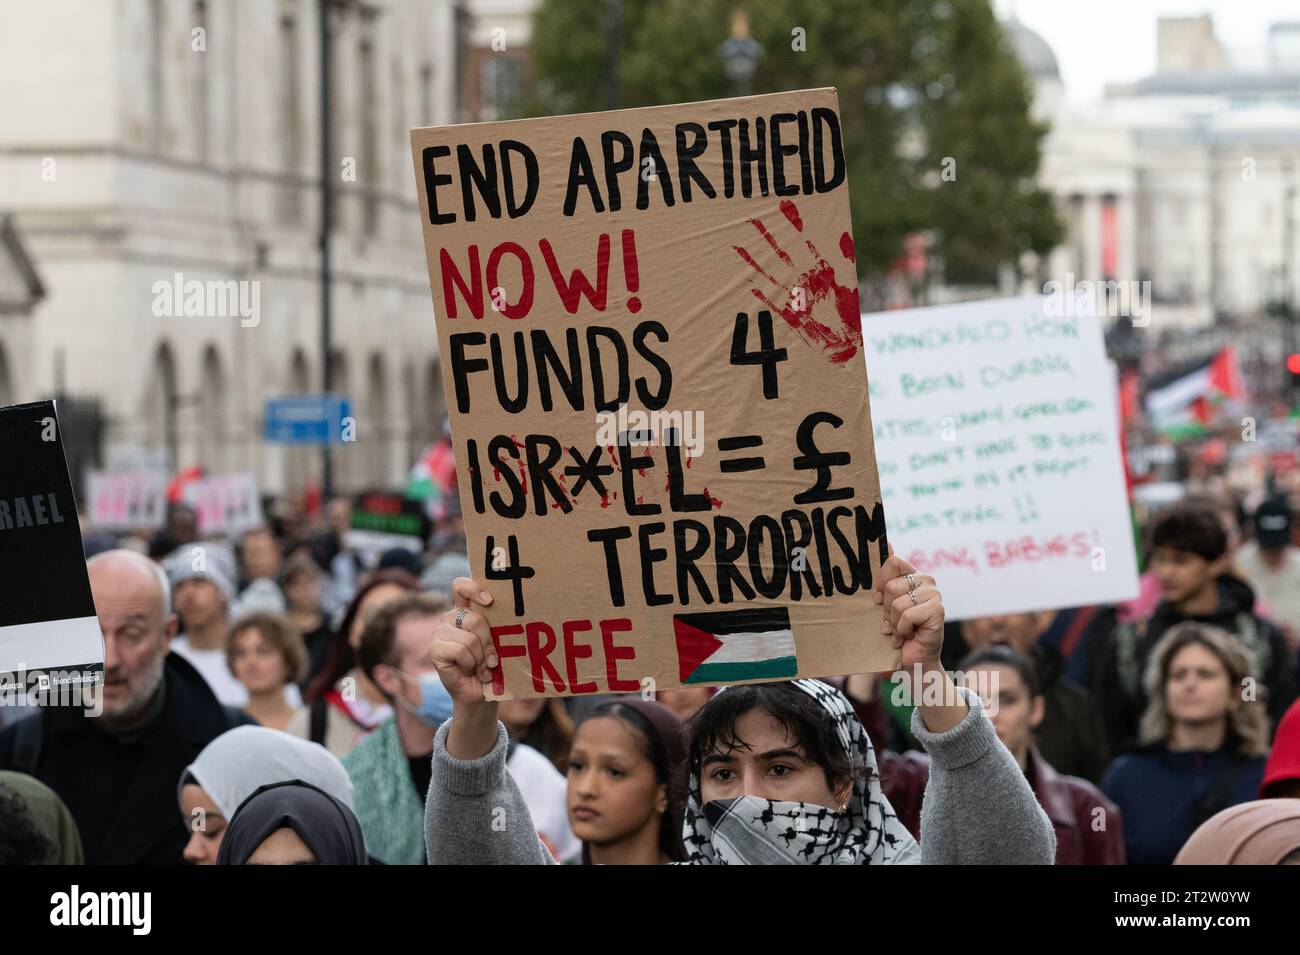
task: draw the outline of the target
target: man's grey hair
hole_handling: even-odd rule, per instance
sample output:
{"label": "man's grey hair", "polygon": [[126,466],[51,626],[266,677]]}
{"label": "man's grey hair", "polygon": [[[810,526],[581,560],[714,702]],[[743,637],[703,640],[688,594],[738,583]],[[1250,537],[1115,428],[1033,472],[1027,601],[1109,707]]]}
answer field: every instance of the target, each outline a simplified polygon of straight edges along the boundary
{"label": "man's grey hair", "polygon": [[104,561],[125,556],[147,567],[157,581],[161,600],[163,621],[166,622],[173,612],[171,587],[166,573],[160,564],[139,553],[122,548],[101,552],[88,559],[87,568]]}

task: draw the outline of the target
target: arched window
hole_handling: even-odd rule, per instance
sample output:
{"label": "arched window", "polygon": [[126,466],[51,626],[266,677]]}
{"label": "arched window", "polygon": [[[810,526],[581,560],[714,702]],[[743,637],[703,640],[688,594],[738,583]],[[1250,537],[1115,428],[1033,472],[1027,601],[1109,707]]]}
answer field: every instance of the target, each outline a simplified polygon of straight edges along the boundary
{"label": "arched window", "polygon": [[156,349],[143,400],[142,417],[145,427],[144,439],[148,447],[166,449],[170,466],[174,470],[179,468],[179,439],[177,422],[178,388],[175,358],[168,342],[161,342]]}
{"label": "arched window", "polygon": [[446,415],[446,409],[439,357],[434,357],[429,363],[424,384],[425,390],[423,402],[423,438],[425,444],[434,442],[442,437],[444,419]]}
{"label": "arched window", "polygon": [[[347,493],[357,490],[357,486],[360,482],[357,476],[357,463],[360,457],[356,443],[346,443],[336,447],[331,453],[334,489],[335,493]],[[347,395],[351,400],[350,371],[346,355],[337,350],[332,350],[330,360],[330,388],[333,393]],[[351,401],[353,418],[357,417],[356,401]]]}
{"label": "arched window", "polygon": [[363,443],[367,463],[365,480],[377,487],[387,487],[390,482],[391,455],[390,450],[390,438],[393,433],[388,396],[388,381],[385,361],[380,353],[372,353],[368,366],[367,403]]}
{"label": "arched window", "polygon": [[420,439],[423,423],[417,397],[415,363],[408,359],[403,366],[402,381],[402,399],[401,418],[403,422],[403,444],[405,451],[403,465],[409,469],[424,446]]}
{"label": "arched window", "polygon": [[299,348],[294,351],[291,363],[289,380],[291,392],[295,394],[306,394],[312,391],[310,372],[306,356],[303,349]]}
{"label": "arched window", "polygon": [[[292,494],[304,489],[312,473],[312,461],[317,455],[314,448],[288,446],[284,448],[285,454],[285,479],[286,489]],[[304,350],[298,347],[294,352],[291,360],[288,377],[288,389],[290,393],[299,395],[313,392],[311,373]]]}
{"label": "arched window", "polygon": [[197,408],[197,427],[196,442],[198,463],[213,474],[226,473],[229,469],[228,455],[229,447],[227,428],[228,386],[220,357],[215,346],[209,345],[204,351],[201,366],[201,377]]}

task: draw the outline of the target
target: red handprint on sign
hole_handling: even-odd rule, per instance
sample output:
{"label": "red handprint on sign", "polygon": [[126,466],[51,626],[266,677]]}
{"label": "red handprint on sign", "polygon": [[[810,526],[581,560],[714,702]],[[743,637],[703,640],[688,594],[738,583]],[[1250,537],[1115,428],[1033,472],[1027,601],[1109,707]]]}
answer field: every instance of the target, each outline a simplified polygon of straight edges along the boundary
{"label": "red handprint on sign", "polygon": [[[782,246],[761,219],[753,218],[748,220],[780,262],[781,268],[766,268],[746,249],[738,245],[732,248],[764,281],[753,279],[751,293],[778,315],[807,342],[823,349],[833,363],[842,364],[857,354],[862,342],[858,289],[855,274],[848,285],[837,280],[834,266],[823,257],[811,240],[803,240],[812,265],[782,283],[772,272],[782,272],[790,277],[797,269],[794,259]],[[822,301],[832,301],[838,314],[838,328],[833,328],[813,317],[815,306]],[[781,200],[780,210],[797,233],[803,233],[803,223],[795,203],[789,200]],[[856,260],[852,236],[845,231],[840,238],[840,252],[852,271]]]}

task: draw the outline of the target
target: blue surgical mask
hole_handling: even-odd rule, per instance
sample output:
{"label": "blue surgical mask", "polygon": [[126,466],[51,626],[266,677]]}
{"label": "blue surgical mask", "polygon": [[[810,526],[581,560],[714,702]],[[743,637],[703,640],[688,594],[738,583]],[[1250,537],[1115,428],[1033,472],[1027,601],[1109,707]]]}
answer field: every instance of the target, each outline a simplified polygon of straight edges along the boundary
{"label": "blue surgical mask", "polygon": [[403,679],[414,680],[420,686],[420,704],[415,708],[402,696],[397,697],[401,705],[428,726],[436,728],[452,716],[453,700],[436,671],[423,673],[416,677],[397,669]]}

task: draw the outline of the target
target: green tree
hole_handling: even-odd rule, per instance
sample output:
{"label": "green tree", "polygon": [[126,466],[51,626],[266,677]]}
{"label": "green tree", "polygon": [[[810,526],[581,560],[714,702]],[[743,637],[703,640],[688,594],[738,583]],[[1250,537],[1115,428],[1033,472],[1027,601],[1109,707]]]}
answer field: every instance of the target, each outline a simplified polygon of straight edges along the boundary
{"label": "green tree", "polygon": [[[1059,241],[1061,230],[1050,199],[1035,183],[1044,129],[1029,118],[1030,87],[987,0],[622,0],[618,63],[619,105],[645,106],[723,97],[737,92],[724,73],[719,47],[730,34],[733,12],[747,11],[751,33],[764,49],[748,91],[760,92],[833,86],[839,91],[858,262],[867,279],[880,277],[901,254],[904,237],[917,230],[933,229],[949,282],[989,282],[1003,263],[1016,262],[1025,250],[1045,254]],[[538,82],[529,111],[535,115],[602,110],[608,106],[609,0],[543,0],[534,21],[533,52]]]}

